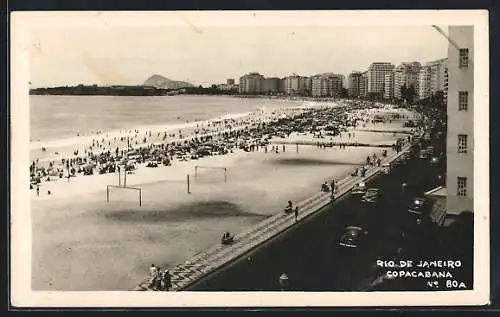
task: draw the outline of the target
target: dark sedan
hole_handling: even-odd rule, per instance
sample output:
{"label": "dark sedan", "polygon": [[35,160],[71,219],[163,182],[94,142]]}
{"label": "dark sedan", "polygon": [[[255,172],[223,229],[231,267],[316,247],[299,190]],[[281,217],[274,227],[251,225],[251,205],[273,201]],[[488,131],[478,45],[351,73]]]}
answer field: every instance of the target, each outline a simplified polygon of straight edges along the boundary
{"label": "dark sedan", "polygon": [[347,227],[346,227],[344,232],[340,239],[339,245],[343,247],[350,248],[356,248],[359,246],[363,236],[366,234],[361,227],[353,226],[349,226]]}
{"label": "dark sedan", "polygon": [[430,211],[431,204],[430,203],[428,199],[420,197],[418,197],[413,199],[413,201],[408,210],[409,213],[417,218],[417,223],[420,223],[424,218]]}

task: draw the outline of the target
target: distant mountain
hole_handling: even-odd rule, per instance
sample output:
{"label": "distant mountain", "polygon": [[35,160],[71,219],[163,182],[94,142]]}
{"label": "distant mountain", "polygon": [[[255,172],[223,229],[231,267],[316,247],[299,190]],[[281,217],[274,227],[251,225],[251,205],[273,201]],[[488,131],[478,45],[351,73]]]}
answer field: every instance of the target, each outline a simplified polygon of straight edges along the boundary
{"label": "distant mountain", "polygon": [[171,80],[171,79],[155,74],[147,79],[143,84],[143,86],[150,86],[158,88],[169,89],[177,89],[191,87],[195,87],[191,83],[180,81]]}

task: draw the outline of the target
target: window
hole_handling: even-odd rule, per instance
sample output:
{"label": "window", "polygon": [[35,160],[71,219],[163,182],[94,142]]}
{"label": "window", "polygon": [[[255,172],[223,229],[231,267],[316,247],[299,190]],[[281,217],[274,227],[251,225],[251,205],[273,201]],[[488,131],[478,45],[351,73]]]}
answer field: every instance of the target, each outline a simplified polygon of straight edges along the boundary
{"label": "window", "polygon": [[467,135],[463,134],[459,134],[458,137],[458,153],[467,153],[467,148],[468,142]]}
{"label": "window", "polygon": [[468,109],[468,91],[459,91],[459,111],[467,111]]}
{"label": "window", "polygon": [[468,196],[467,195],[467,177],[457,177],[457,196],[462,197]]}
{"label": "window", "polygon": [[464,68],[468,67],[469,57],[469,51],[466,47],[465,49],[460,49],[459,52],[459,68]]}

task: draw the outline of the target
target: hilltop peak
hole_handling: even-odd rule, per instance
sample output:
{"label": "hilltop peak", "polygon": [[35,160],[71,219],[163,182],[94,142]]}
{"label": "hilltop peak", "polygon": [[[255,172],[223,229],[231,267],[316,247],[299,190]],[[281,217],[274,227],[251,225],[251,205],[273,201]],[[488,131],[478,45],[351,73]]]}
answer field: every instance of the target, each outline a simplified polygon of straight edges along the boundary
{"label": "hilltop peak", "polygon": [[189,87],[193,87],[193,85],[189,83],[186,82],[173,80],[163,76],[161,75],[155,74],[151,76],[143,83],[143,86],[151,86],[156,88],[171,89],[177,89]]}

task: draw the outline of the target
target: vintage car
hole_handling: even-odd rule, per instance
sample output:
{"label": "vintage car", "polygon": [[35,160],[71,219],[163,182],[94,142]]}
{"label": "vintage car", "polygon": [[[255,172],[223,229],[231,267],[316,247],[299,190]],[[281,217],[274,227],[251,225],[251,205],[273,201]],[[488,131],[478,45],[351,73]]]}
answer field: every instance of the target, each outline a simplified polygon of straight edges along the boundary
{"label": "vintage car", "polygon": [[345,228],[344,232],[341,237],[339,243],[340,246],[347,248],[357,248],[361,244],[364,237],[366,236],[367,232],[362,229],[361,227],[355,226],[349,226]]}
{"label": "vintage car", "polygon": [[361,202],[366,203],[374,204],[377,203],[381,195],[380,192],[381,191],[377,188],[368,188],[365,193],[361,198]]}
{"label": "vintage car", "polygon": [[388,174],[390,174],[392,166],[390,163],[386,163],[382,165],[382,172],[387,175]]}
{"label": "vintage car", "polygon": [[353,187],[352,191],[352,195],[364,195],[366,192],[367,186],[366,188],[366,183],[362,182],[361,183],[355,184]]}
{"label": "vintage car", "polygon": [[431,204],[429,200],[425,198],[419,197],[415,197],[417,198],[414,198],[408,210],[409,213],[415,216],[420,220],[422,220],[423,219],[425,215],[429,213],[431,208]]}

